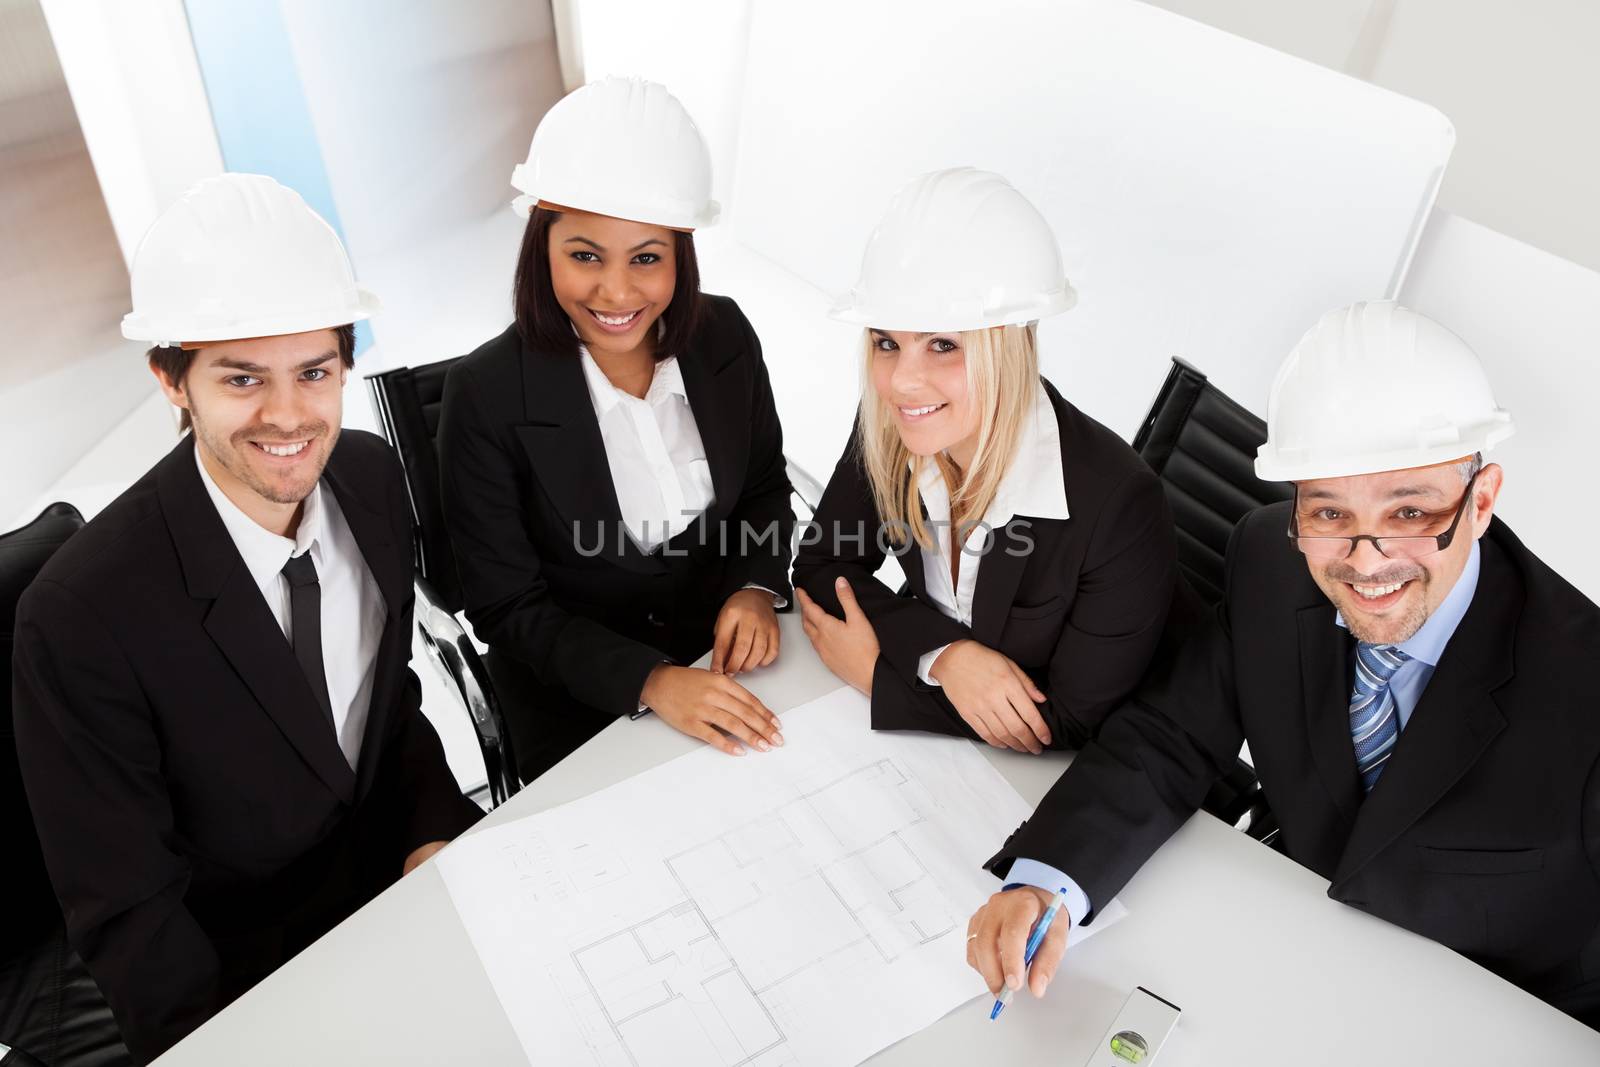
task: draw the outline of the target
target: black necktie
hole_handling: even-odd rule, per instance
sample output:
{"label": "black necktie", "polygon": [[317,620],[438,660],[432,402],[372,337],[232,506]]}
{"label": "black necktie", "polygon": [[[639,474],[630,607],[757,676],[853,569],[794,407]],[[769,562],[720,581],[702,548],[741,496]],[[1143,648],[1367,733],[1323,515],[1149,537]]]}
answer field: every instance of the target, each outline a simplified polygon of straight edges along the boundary
{"label": "black necktie", "polygon": [[308,551],[288,560],[282,570],[291,587],[291,622],[293,651],[330,726],[336,730],[327,687],[322,652],[320,617],[320,586],[314,562]]}

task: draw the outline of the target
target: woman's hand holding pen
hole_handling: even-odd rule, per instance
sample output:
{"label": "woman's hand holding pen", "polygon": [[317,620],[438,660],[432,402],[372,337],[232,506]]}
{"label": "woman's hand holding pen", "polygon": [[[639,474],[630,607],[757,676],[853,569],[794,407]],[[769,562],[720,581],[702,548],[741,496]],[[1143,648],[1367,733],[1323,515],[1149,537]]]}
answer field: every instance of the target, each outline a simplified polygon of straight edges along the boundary
{"label": "woman's hand holding pen", "polygon": [[1006,656],[972,639],[956,641],[944,650],[929,669],[929,676],[937,681],[962,719],[986,742],[992,746],[1039,754],[1051,741],[1051,733],[1035,705],[1047,698],[1021,668]]}
{"label": "woman's hand holding pen", "polygon": [[702,669],[661,664],[652,670],[641,692],[640,700],[671,726],[683,733],[699,738],[731,755],[743,755],[746,749],[737,742],[764,752],[784,744],[778,718],[755,696],[729,676]]}

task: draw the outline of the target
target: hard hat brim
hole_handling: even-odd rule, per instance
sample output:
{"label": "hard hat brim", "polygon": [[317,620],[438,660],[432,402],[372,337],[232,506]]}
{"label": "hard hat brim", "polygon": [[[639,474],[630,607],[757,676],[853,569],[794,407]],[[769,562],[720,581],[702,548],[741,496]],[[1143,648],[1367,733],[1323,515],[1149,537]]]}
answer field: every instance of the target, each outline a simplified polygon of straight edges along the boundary
{"label": "hard hat brim", "polygon": [[829,310],[829,317],[837,321],[873,329],[912,332],[956,332],[1030,323],[1071,310],[1077,305],[1077,291],[1065,282],[1061,289],[1038,300],[1019,303],[1009,308],[976,310],[969,312],[937,308],[896,308],[878,307],[857,299],[853,293],[840,297]]}
{"label": "hard hat brim", "polygon": [[683,232],[691,232],[715,224],[720,217],[720,203],[709,199],[698,213],[689,214],[620,208],[610,205],[614,209],[606,211],[606,206],[587,204],[582,196],[559,199],[525,193],[514,198],[510,203],[513,213],[525,219],[531,216],[533,209],[541,204],[553,210],[582,211],[649,225],[655,225]]}
{"label": "hard hat brim", "polygon": [[131,312],[124,316],[121,325],[122,334],[127,339],[165,345],[199,342],[221,341],[285,335],[335,328],[366,319],[381,310],[381,300],[369,290],[357,286],[354,303],[276,315],[220,321],[186,320],[180,316],[154,318]]}
{"label": "hard hat brim", "polygon": [[1326,456],[1313,453],[1300,455],[1287,454],[1274,448],[1270,441],[1259,448],[1254,464],[1256,476],[1266,481],[1297,482],[1334,478],[1355,477],[1432,466],[1487,452],[1514,434],[1515,428],[1507,412],[1504,418],[1481,424],[1456,440],[1423,448],[1394,449],[1361,455]]}

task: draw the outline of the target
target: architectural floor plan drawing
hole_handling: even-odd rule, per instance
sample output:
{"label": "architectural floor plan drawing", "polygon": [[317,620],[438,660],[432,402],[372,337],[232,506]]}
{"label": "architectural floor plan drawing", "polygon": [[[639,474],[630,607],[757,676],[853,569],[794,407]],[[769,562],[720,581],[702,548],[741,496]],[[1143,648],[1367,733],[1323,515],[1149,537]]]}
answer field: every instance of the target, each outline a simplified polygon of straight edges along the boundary
{"label": "architectural floor plan drawing", "polygon": [[691,1054],[697,1063],[732,1066],[793,1063],[782,1050],[785,1040],[777,1024],[695,905],[685,902],[573,953],[574,962],[614,1041],[601,1034],[590,1046],[607,1061],[623,1064],[671,1063]]}
{"label": "architectural floor plan drawing", "polygon": [[[856,960],[887,963],[952,931],[959,920],[937,884],[900,832],[923,822],[930,798],[891,760],[881,760],[855,770],[760,817],[664,860],[682,892],[683,901],[571,954],[587,990],[616,1039],[614,1050],[595,1042],[619,1064],[653,1064],[658,1050],[674,1050],[659,1062],[691,1062],[728,1067],[793,1063],[777,1016],[786,1004],[785,984],[809,968]],[[803,927],[790,926],[787,915],[804,912],[812,920]]]}
{"label": "architectural floor plan drawing", "polygon": [[1028,806],[971,744],[950,739],[871,732],[864,697],[842,689],[784,715],[785,748],[735,761],[710,749],[694,752],[578,801],[467,836],[441,855],[441,871],[467,931],[530,1062],[619,1067],[808,1067],[859,1062],[985,991],[964,960],[964,921],[996,886],[980,864],[1028,812]]}

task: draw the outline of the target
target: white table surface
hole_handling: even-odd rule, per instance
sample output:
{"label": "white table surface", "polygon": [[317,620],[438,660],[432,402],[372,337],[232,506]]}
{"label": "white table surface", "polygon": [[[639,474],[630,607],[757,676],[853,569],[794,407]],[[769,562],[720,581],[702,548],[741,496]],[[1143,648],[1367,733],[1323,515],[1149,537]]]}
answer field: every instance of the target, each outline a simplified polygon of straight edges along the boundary
{"label": "white table surface", "polygon": [[[1183,1019],[1159,1060],[1164,1067],[1258,1064],[1329,1065],[1600,1064],[1600,1035],[1435,943],[1329,900],[1325,880],[1203,813],[1193,817],[1120,894],[1131,916],[1069,953],[1044,1002],[1023,995],[995,1024],[987,1021],[989,999],[977,999],[868,1061],[875,1065],[1002,1063],[1076,1066],[1085,1062],[1129,992],[1140,984],[1183,1007]],[[432,863],[396,884],[156,1061],[163,1067],[190,1065],[521,1064],[527,1062]],[[618,721],[483,821],[488,826],[579,798],[696,748],[698,743],[651,717]],[[836,688],[791,615],[782,616],[784,650],[777,664],[741,679],[779,714]],[[987,748],[984,753],[1030,803],[1038,801],[1069,760],[1062,753],[1033,757]]]}

